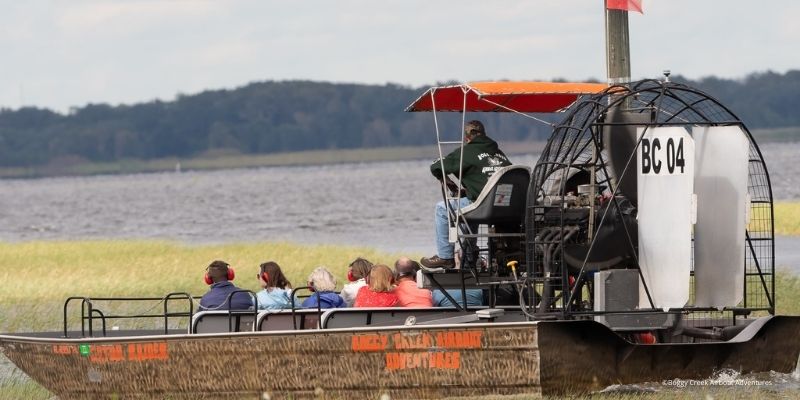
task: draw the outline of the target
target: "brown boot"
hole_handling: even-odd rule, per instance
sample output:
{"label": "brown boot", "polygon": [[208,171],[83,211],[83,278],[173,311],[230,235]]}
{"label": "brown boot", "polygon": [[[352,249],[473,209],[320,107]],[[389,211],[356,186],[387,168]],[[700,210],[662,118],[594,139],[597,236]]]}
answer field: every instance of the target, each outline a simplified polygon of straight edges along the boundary
{"label": "brown boot", "polygon": [[427,269],[435,269],[439,268],[448,269],[455,267],[455,260],[451,258],[452,259],[446,259],[440,258],[437,254],[429,258],[424,257],[420,260],[420,264]]}

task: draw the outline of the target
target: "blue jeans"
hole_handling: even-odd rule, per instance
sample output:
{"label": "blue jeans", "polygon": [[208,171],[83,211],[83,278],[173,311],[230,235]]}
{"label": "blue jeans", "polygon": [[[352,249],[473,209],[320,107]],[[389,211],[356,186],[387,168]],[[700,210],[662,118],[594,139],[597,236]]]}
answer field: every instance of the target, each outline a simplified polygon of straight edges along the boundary
{"label": "blue jeans", "polygon": [[[436,205],[435,210],[435,227],[436,235],[437,255],[443,259],[454,259],[454,245],[448,241],[449,226],[448,223],[448,210],[443,201],[439,201]],[[463,197],[458,200],[451,200],[450,205],[456,213],[460,205],[461,209],[472,203],[468,198]]]}
{"label": "blue jeans", "polygon": [[[479,289],[466,289],[467,303],[467,307],[479,306],[483,306],[483,290]],[[439,289],[432,291],[433,305],[436,307],[455,307],[444,295]],[[457,289],[448,289],[447,292],[459,305],[463,305],[463,300],[461,290]]]}

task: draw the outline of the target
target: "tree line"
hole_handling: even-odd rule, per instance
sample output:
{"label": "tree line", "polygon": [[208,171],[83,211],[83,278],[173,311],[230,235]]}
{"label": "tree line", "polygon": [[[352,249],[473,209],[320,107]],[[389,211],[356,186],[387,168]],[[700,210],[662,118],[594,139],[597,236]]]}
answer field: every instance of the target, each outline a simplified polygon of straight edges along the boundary
{"label": "tree line", "polygon": [[[391,84],[381,85],[339,84],[307,81],[265,81],[230,90],[209,90],[198,94],[178,96],[174,101],[154,101],[131,105],[88,104],[64,114],[36,107],[0,110],[0,166],[9,167],[37,166],[66,160],[103,162],[127,159],[149,159],[169,157],[191,157],[224,153],[258,154],[317,149],[347,149],[371,147],[428,145],[436,142],[432,115],[428,113],[406,113],[402,111],[426,89]],[[754,74],[740,80],[707,78],[697,81],[675,78],[706,91],[718,98],[752,128],[800,127],[800,70],[780,74],[771,72]],[[491,136],[501,140],[545,140],[550,132],[549,126],[516,116],[496,113],[476,116],[484,120]],[[442,114],[440,129],[452,139],[458,138],[461,116],[455,113]],[[556,122],[560,116],[540,115],[544,119]]]}

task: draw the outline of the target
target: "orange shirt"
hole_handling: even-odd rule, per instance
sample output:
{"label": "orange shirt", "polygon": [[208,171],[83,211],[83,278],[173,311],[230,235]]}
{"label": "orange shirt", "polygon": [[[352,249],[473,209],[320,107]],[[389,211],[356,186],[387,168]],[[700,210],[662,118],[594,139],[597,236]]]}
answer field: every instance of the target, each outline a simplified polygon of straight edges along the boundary
{"label": "orange shirt", "polygon": [[415,281],[408,279],[403,279],[397,285],[394,291],[398,298],[398,302],[397,305],[403,307],[432,307],[433,305],[432,294],[430,290],[417,288]]}

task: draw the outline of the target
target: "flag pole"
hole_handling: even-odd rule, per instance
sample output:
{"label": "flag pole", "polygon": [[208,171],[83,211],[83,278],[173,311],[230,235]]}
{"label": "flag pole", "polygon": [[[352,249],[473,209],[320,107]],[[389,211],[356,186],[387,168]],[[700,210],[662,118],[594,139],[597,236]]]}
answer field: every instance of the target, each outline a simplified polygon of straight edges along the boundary
{"label": "flag pole", "polygon": [[607,83],[610,85],[620,84],[625,85],[629,83],[631,79],[630,64],[630,54],[628,20],[628,10],[608,9],[608,0],[605,0],[606,50],[607,72]]}

